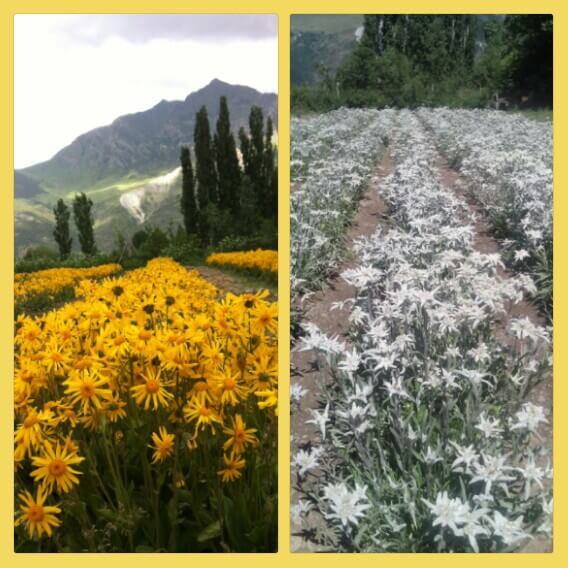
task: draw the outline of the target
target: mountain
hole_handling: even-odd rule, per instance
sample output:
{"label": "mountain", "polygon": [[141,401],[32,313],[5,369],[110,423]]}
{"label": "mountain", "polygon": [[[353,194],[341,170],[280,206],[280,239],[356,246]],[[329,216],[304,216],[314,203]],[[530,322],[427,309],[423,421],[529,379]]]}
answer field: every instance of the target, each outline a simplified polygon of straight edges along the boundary
{"label": "mountain", "polygon": [[234,85],[215,79],[206,86],[190,94],[182,101],[161,101],[149,110],[121,116],[108,125],[90,131],[80,136],[47,161],[16,171],[14,177],[16,254],[21,254],[28,246],[38,244],[52,244],[53,207],[58,198],[70,200],[78,190],[87,193],[94,203],[95,227],[98,248],[110,247],[119,227],[126,237],[143,223],[162,224],[167,219],[176,224],[181,221],[176,200],[170,195],[180,188],[179,165],[179,149],[182,144],[192,144],[195,114],[203,104],[207,107],[212,131],[217,120],[220,96],[226,96],[230,112],[232,128],[235,133],[241,126],[248,127],[248,118],[251,106],[258,106],[277,123],[277,96],[272,93],[262,93],[246,86]]}
{"label": "mountain", "polygon": [[357,44],[357,34],[362,32],[363,15],[293,15],[291,21],[291,81],[293,85],[304,85],[317,83],[321,78],[319,71],[320,66],[334,74]]}

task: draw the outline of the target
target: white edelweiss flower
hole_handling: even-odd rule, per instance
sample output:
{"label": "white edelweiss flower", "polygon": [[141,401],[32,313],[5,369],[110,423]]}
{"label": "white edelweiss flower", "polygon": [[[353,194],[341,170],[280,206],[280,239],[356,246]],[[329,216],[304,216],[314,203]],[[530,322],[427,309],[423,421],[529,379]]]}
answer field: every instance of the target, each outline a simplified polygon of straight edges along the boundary
{"label": "white edelweiss flower", "polygon": [[490,517],[489,521],[492,526],[494,534],[502,539],[507,546],[511,546],[530,536],[522,529],[524,520],[522,515],[513,520],[509,519],[496,510],[494,510],[492,520]]}
{"label": "white edelweiss flower", "polygon": [[311,451],[299,450],[298,453],[293,457],[292,464],[297,467],[299,472],[300,476],[304,476],[307,472],[315,468],[319,465],[319,458],[323,450],[320,448],[311,448]]}
{"label": "white edelweiss flower", "polygon": [[339,520],[345,528],[350,523],[358,526],[359,520],[370,507],[366,494],[367,487],[356,484],[355,488],[352,492],[344,482],[334,484],[330,484],[324,487],[323,498],[329,501],[329,506],[332,513],[326,513],[326,518]]}
{"label": "white edelweiss flower", "polygon": [[343,355],[343,359],[338,363],[338,368],[350,375],[357,371],[361,362],[361,356],[357,352],[355,348],[351,351],[345,351]]}
{"label": "white edelweiss flower", "polygon": [[532,341],[543,340],[547,342],[549,341],[548,335],[543,327],[534,324],[527,316],[523,318],[516,318],[511,320],[508,327],[508,331],[515,337],[520,340],[529,339]]}
{"label": "white edelweiss flower", "polygon": [[402,375],[397,376],[399,377],[393,378],[389,381],[384,381],[384,387],[387,391],[390,398],[397,396],[401,398],[406,398],[410,399],[411,397],[405,388],[402,383],[404,379]]}
{"label": "white edelweiss flower", "polygon": [[313,424],[319,428],[323,441],[326,437],[326,425],[329,419],[329,403],[327,403],[325,409],[320,412],[314,409],[309,409],[313,416],[313,419],[305,421],[307,423]]}
{"label": "white edelweiss flower", "polygon": [[472,444],[466,447],[463,447],[453,442],[449,443],[456,449],[457,455],[451,466],[453,470],[462,471],[465,469],[466,472],[469,472],[473,463],[474,463],[479,459],[479,455]]}
{"label": "white edelweiss flower", "polygon": [[530,257],[530,253],[523,249],[522,249],[515,251],[514,256],[514,258],[515,262],[519,262],[525,259],[526,258]]}
{"label": "white edelweiss flower", "polygon": [[478,536],[489,536],[489,530],[479,522],[481,520],[489,520],[487,516],[489,510],[482,507],[469,512],[464,516],[465,520],[464,526],[460,527],[461,535],[467,538],[475,553],[479,553],[479,547],[477,541]]}
{"label": "white edelweiss flower", "polygon": [[347,399],[348,404],[359,401],[364,404],[368,403],[373,391],[372,385],[366,384],[362,386],[358,383],[354,385],[355,392],[349,395]]}
{"label": "white edelweiss flower", "polygon": [[493,419],[486,417],[484,412],[480,415],[478,424],[476,424],[475,428],[482,432],[487,439],[499,437],[502,434],[503,430],[500,426],[500,422],[498,418]]}
{"label": "white edelweiss flower", "polygon": [[553,529],[552,525],[553,507],[553,499],[551,498],[547,501],[543,496],[542,501],[542,509],[545,519],[538,528],[538,532],[540,532],[552,537],[552,533]]}
{"label": "white edelweiss flower", "polygon": [[515,415],[515,421],[510,428],[513,430],[527,430],[532,433],[536,433],[540,424],[549,422],[545,416],[543,407],[534,405],[528,402],[522,405],[522,408]]}
{"label": "white edelweiss flower", "polygon": [[435,464],[435,463],[443,461],[442,457],[440,455],[437,450],[434,450],[429,446],[428,445],[426,453],[423,452],[424,459],[426,463],[431,464]]}
{"label": "white edelweiss flower", "polygon": [[483,383],[491,385],[490,381],[486,380],[484,377],[488,376],[488,374],[477,369],[462,369],[455,372],[468,380],[473,384],[477,386],[481,385]]}
{"label": "white edelweiss flower", "polygon": [[435,518],[433,524],[435,526],[449,527],[457,535],[461,534],[458,525],[466,524],[470,510],[468,504],[463,502],[458,498],[449,498],[448,493],[445,491],[437,494],[435,503],[431,503],[425,499],[421,499],[429,508],[432,514]]}
{"label": "white edelweiss flower", "polygon": [[485,483],[485,493],[489,494],[493,484],[503,482],[514,481],[515,477],[507,474],[507,472],[514,471],[513,467],[505,465],[507,456],[493,456],[481,453],[482,461],[473,462],[472,467],[474,475],[469,483],[472,484],[480,481]]}
{"label": "white edelweiss flower", "polygon": [[302,519],[313,507],[312,503],[306,500],[300,499],[297,504],[293,505],[291,508],[292,519],[295,524],[300,524]]}
{"label": "white edelweiss flower", "polygon": [[534,456],[531,454],[528,459],[527,463],[522,467],[517,467],[516,470],[521,473],[526,482],[525,485],[525,499],[528,499],[531,493],[531,487],[534,482],[540,489],[544,489],[542,481],[547,478],[547,473],[546,469],[537,466],[534,460]]}
{"label": "white edelweiss flower", "polygon": [[309,391],[296,383],[290,384],[290,398],[292,402],[299,402]]}
{"label": "white edelweiss flower", "polygon": [[490,360],[491,357],[487,344],[482,342],[477,347],[470,349],[467,353],[475,362],[480,363],[484,363]]}

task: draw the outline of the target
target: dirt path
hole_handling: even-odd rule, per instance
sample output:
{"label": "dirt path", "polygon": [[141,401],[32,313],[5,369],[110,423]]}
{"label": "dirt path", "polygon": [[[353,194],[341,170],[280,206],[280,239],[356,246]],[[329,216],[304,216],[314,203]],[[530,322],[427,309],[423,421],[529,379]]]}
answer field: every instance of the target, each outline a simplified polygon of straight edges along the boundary
{"label": "dirt path", "polygon": [[269,300],[273,301],[277,299],[277,291],[275,287],[269,284],[257,280],[251,277],[234,273],[230,273],[210,266],[188,266],[187,269],[196,271],[205,279],[218,288],[225,292],[229,292],[238,295],[249,292],[254,292],[260,289],[268,289],[271,293]]}
{"label": "dirt path", "polygon": [[[445,159],[439,154],[438,165],[438,173],[443,184],[450,189],[467,204],[469,211],[468,218],[463,221],[474,225],[475,233],[474,247],[476,251],[487,254],[500,253],[501,248],[498,242],[490,235],[490,227],[484,219],[483,211],[478,203],[469,193],[464,190],[465,185],[459,173],[450,167]],[[527,401],[544,408],[549,422],[540,426],[539,431],[541,438],[541,444],[547,449],[546,453],[552,460],[553,448],[552,426],[553,422],[553,387],[552,374],[546,378],[529,393]],[[512,341],[505,333],[508,324],[513,318],[526,317],[535,325],[546,326],[546,321],[535,305],[524,300],[516,303],[511,302],[508,307],[507,313],[502,315],[497,321],[496,328],[496,337],[506,344]],[[520,552],[552,552],[552,541],[543,536],[538,536],[523,547]],[[498,274],[503,278],[511,278],[515,276],[506,269],[498,268]],[[542,345],[543,356],[548,351],[548,346]],[[546,459],[543,457],[541,465],[545,465]]]}
{"label": "dirt path", "polygon": [[[302,398],[292,418],[291,430],[292,436],[291,450],[293,456],[299,447],[316,446],[320,431],[305,422],[313,417],[310,410],[321,408],[319,383],[328,379],[318,370],[316,353],[312,351],[301,351],[293,350],[291,354],[291,384],[297,384],[308,390],[307,394]],[[353,244],[358,238],[371,235],[386,212],[386,207],[377,189],[383,179],[392,172],[393,164],[388,147],[377,167],[377,173],[372,179],[363,197],[346,237],[346,253],[344,262],[338,268],[338,274],[356,265],[356,258],[353,249]],[[349,327],[349,309],[330,311],[330,306],[335,303],[344,301],[355,296],[355,288],[345,282],[341,277],[337,276],[329,282],[326,288],[311,297],[305,313],[305,320],[314,323],[328,336],[337,336],[341,341],[346,339]],[[301,527],[291,524],[291,550],[295,552],[306,552],[318,550],[315,546],[299,536],[294,536]],[[297,502],[298,496],[294,489],[294,482],[292,478],[291,489],[291,497],[292,505]],[[312,515],[308,515],[308,522],[317,525],[320,519]]]}

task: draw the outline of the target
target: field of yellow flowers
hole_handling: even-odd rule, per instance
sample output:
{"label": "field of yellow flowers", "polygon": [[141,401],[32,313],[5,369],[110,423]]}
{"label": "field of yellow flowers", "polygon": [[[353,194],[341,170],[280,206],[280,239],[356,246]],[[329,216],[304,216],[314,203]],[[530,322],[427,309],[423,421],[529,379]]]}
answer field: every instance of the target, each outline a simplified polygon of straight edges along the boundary
{"label": "field of yellow flowers", "polygon": [[81,281],[75,292],[78,300],[37,316],[21,315],[16,320],[15,355],[15,417],[16,551],[148,552],[153,551],[273,551],[276,546],[277,488],[277,304],[268,302],[264,291],[239,296],[225,295],[205,280],[168,258],[151,260],[145,267],[111,279]]}
{"label": "field of yellow flowers", "polygon": [[253,251],[244,251],[220,253],[214,253],[208,256],[206,262],[210,265],[227,266],[235,268],[271,273],[276,274],[278,271],[278,251],[258,249]]}
{"label": "field of yellow flowers", "polygon": [[122,267],[115,263],[85,268],[54,268],[28,273],[19,273],[14,276],[14,297],[16,314],[31,309],[40,309],[54,302],[71,299],[74,293],[74,286],[79,282],[85,279],[94,279],[106,277],[122,271]]}

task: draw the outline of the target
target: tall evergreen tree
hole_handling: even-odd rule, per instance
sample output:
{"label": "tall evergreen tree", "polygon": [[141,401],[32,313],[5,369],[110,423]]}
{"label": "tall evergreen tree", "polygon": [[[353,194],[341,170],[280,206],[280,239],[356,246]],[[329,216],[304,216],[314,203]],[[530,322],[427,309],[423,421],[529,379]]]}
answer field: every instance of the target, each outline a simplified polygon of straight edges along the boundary
{"label": "tall evergreen tree", "polygon": [[68,207],[62,199],[59,199],[56,206],[53,210],[55,217],[55,228],[53,232],[53,235],[58,246],[61,260],[64,260],[68,258],[71,252],[72,246],[72,239],[70,236],[69,220],[71,215]]}
{"label": "tall evergreen tree", "polygon": [[208,203],[217,201],[217,173],[215,168],[214,149],[211,137],[207,108],[203,105],[196,115],[196,119],[194,133],[194,148],[196,163],[197,199],[199,210],[199,217],[200,221],[199,232],[200,237],[203,244],[209,244],[210,237],[207,216]]}
{"label": "tall evergreen tree", "polygon": [[93,202],[87,197],[85,193],[76,194],[73,204],[73,216],[78,231],[80,244],[82,252],[86,255],[91,255],[96,254],[97,250],[94,237],[94,232],[93,228],[94,222],[92,211]]}
{"label": "tall evergreen tree", "polygon": [[183,216],[185,230],[187,235],[193,234],[197,234],[199,226],[199,219],[195,195],[195,184],[192,164],[191,159],[190,151],[188,146],[181,146],[180,158],[182,173],[182,184],[181,207],[181,212]]}
{"label": "tall evergreen tree", "polygon": [[265,217],[274,217],[276,212],[277,204],[277,189],[275,194],[274,189],[277,188],[277,182],[275,183],[276,170],[275,169],[275,157],[274,148],[272,140],[273,134],[273,126],[272,117],[267,116],[264,149],[263,177],[265,184],[265,189],[264,209],[263,213]]}
{"label": "tall evergreen tree", "polygon": [[250,140],[248,135],[244,127],[241,127],[238,132],[239,141],[242,161],[245,175],[249,176],[249,183],[250,181],[251,171],[250,148]]}
{"label": "tall evergreen tree", "polygon": [[220,98],[220,104],[219,115],[216,126],[216,131],[214,139],[216,161],[218,178],[219,206],[221,210],[230,210],[236,214],[238,209],[238,194],[241,174],[236,147],[235,139],[231,131],[230,118],[226,96]]}
{"label": "tall evergreen tree", "polygon": [[262,108],[257,106],[252,106],[249,117],[249,128],[250,138],[249,153],[250,171],[249,176],[257,194],[257,200],[260,205],[264,202],[264,194],[266,186],[266,180],[264,174],[264,121]]}

